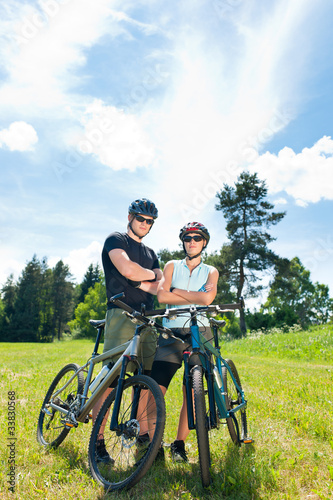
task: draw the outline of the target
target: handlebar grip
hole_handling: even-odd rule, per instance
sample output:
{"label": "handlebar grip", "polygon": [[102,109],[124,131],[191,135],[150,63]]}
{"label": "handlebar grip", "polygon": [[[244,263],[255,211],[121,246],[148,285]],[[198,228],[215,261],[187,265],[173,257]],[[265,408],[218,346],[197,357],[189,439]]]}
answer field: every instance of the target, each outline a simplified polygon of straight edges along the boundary
{"label": "handlebar grip", "polygon": [[134,311],[135,310],[120,300],[118,299],[125,297],[125,293],[123,292],[120,293],[110,298],[110,302],[111,302],[120,307],[124,310],[132,314]]}

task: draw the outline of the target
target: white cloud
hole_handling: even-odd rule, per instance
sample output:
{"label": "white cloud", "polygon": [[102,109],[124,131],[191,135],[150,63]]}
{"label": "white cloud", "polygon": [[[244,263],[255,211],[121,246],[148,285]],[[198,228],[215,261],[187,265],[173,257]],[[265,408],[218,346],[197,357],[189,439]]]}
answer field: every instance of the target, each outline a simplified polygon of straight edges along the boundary
{"label": "white cloud", "polygon": [[298,206],[305,206],[309,203],[315,203],[322,199],[333,200],[333,140],[329,137],[325,136],[319,140],[310,148],[304,148],[301,152],[297,154],[290,148],[285,147],[276,155],[268,152],[260,156],[251,166],[251,171],[256,171],[260,179],[266,179],[270,192],[273,193],[284,191],[294,198]]}
{"label": "white cloud", "polygon": [[33,150],[35,145],[38,141],[38,137],[36,132],[34,128],[29,124],[22,121],[18,121],[10,124],[9,129],[4,129],[0,131],[0,147],[6,146],[12,151],[29,151]]}
{"label": "white cloud", "polygon": [[75,146],[82,153],[90,153],[97,157],[99,162],[110,167],[115,170],[126,169],[133,171],[139,166],[148,166],[153,162],[154,156],[154,150],[147,134],[144,128],[144,121],[138,116],[127,114],[113,106],[106,106],[99,100],[95,100],[92,104],[87,107],[84,119],[84,134],[77,138]]}
{"label": "white cloud", "polygon": [[74,278],[78,283],[81,282],[90,264],[98,264],[102,266],[101,262],[101,258],[102,246],[100,242],[94,241],[84,248],[76,249],[70,251],[68,255],[64,257],[54,256],[49,259],[49,266],[54,267],[59,260],[62,259],[64,263],[68,265],[71,272]]}
{"label": "white cloud", "polygon": [[[23,267],[24,267],[23,262],[17,259],[13,258],[14,252],[10,249],[2,248],[0,254],[1,260],[4,264],[0,267],[0,285],[3,286],[10,275],[13,274],[14,280],[15,282],[21,273]],[[5,242],[1,241],[3,248]]]}

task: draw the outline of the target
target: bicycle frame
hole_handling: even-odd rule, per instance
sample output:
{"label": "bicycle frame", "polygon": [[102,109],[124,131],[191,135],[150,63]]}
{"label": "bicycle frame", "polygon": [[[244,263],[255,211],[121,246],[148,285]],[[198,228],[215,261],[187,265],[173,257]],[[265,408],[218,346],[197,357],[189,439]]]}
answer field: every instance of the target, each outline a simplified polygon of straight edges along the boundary
{"label": "bicycle frame", "polygon": [[[215,343],[215,347],[203,336],[198,327],[194,309],[189,311],[191,314],[191,322],[190,326],[192,349],[191,351],[184,351],[183,355],[184,363],[185,385],[187,405],[188,421],[189,429],[195,429],[192,391],[190,361],[191,356],[195,353],[199,355],[202,366],[204,370],[207,382],[210,420],[209,428],[217,428],[217,422],[216,407],[217,407],[219,418],[224,419],[231,417],[238,411],[247,406],[247,402],[245,399],[243,390],[239,386],[228,364],[222,357],[218,346],[216,326],[213,325]],[[237,389],[241,395],[241,403],[229,411],[224,400],[227,393],[223,383],[222,370],[222,365],[227,369]],[[212,367],[211,358],[213,355],[216,360],[216,364],[221,382],[221,388],[218,384]]]}
{"label": "bicycle frame", "polygon": [[[99,399],[114,380],[120,375],[117,387],[116,399],[113,412],[113,419],[110,425],[117,426],[116,422],[119,411],[119,406],[126,372],[126,368],[130,360],[137,364],[139,375],[142,369],[137,360],[138,351],[140,343],[140,336],[141,330],[147,325],[137,325],[133,339],[117,347],[100,354],[97,354],[100,339],[104,324],[98,328],[98,333],[93,354],[91,359],[77,370],[67,382],[64,386],[55,392],[52,398],[53,399],[69,385],[79,372],[84,371],[89,366],[88,372],[84,387],[83,394],[77,396],[80,398],[79,413],[75,416],[70,410],[66,410],[52,402],[48,403],[52,408],[60,412],[70,419],[75,427],[78,422],[87,422],[88,415]],[[87,396],[94,368],[95,365],[106,359],[121,355],[110,371],[90,397]]]}

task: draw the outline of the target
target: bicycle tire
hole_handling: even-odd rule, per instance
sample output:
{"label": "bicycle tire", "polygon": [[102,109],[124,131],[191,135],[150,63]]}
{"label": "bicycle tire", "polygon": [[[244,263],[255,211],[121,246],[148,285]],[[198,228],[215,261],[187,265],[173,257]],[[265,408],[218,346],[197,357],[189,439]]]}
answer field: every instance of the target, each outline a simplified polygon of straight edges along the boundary
{"label": "bicycle tire", "polygon": [[[123,426],[122,431],[110,431],[110,424],[116,393],[116,388],[111,392],[101,407],[93,427],[90,438],[88,455],[90,470],[93,477],[107,492],[131,488],[146,474],[153,462],[161,445],[165,424],[165,406],[163,394],[158,384],[148,376],[142,375],[136,375],[125,380],[119,411],[118,424]],[[140,432],[140,423],[148,422],[148,412],[156,424],[154,433],[151,443],[141,444],[138,440]],[[151,399],[147,400],[147,413],[142,412],[138,415],[137,410],[133,409],[133,394],[142,394],[146,390],[150,391],[147,395]],[[103,433],[105,446],[111,460],[110,464],[97,461],[96,449],[97,439]],[[105,424],[104,432],[100,432],[100,427]]]}
{"label": "bicycle tire", "polygon": [[[72,428],[66,427],[63,421],[64,416],[61,412],[52,408],[48,408],[48,404],[53,394],[66,383],[79,368],[79,365],[72,363],[63,367],[54,379],[49,388],[44,399],[38,419],[37,430],[37,439],[40,444],[46,447],[55,448],[59,446],[64,440]],[[71,402],[73,402],[78,394],[82,394],[84,385],[84,375],[80,371],[70,384],[57,397],[56,405],[68,409]],[[45,409],[51,412],[51,416],[45,413]]]}
{"label": "bicycle tire", "polygon": [[194,396],[195,420],[195,425],[197,437],[200,469],[202,484],[205,487],[209,486],[211,482],[210,467],[210,458],[209,437],[208,433],[209,425],[208,418],[206,410],[205,393],[204,389],[202,368],[198,366],[195,366],[192,371],[192,380]]}
{"label": "bicycle tire", "polygon": [[[228,417],[226,420],[229,433],[232,440],[236,445],[240,446],[242,441],[247,435],[247,418],[245,409],[241,409],[234,414],[233,417]],[[227,368],[223,365],[222,370],[222,376],[225,394],[225,402],[228,411],[232,409],[241,403],[241,394],[234,382]],[[234,363],[230,358],[225,360],[229,366],[234,377],[240,389],[242,388],[239,375]]]}

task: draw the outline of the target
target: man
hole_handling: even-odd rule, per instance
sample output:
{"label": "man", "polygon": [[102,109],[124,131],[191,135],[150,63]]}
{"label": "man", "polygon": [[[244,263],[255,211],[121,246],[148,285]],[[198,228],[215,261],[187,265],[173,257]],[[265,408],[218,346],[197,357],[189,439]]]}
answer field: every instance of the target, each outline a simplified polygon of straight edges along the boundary
{"label": "man", "polygon": [[[157,256],[153,250],[142,243],[142,239],[148,234],[158,216],[158,211],[154,203],[147,199],[143,198],[133,201],[129,207],[127,233],[114,232],[107,237],[102,252],[102,262],[104,271],[108,303],[104,336],[104,352],[126,342],[133,337],[135,326],[120,308],[109,302],[110,297],[124,291],[125,297],[121,300],[139,312],[143,303],[149,310],[153,309],[154,296],[157,292],[158,283],[162,276]],[[156,335],[151,331],[144,335],[144,350],[143,355],[144,373],[150,374],[151,367],[156,349]],[[97,460],[107,462],[112,460],[106,450],[103,435],[101,435],[97,445]],[[111,390],[109,388],[93,409],[93,419],[95,422],[99,409]]]}
{"label": "man", "polygon": [[[203,263],[201,259],[201,254],[208,244],[210,237],[208,230],[203,224],[196,222],[191,222],[181,228],[179,236],[183,244],[184,251],[186,256],[184,260],[177,260],[169,261],[165,266],[163,274],[157,293],[158,301],[171,307],[194,304],[201,305],[210,305],[215,298],[217,291],[218,272],[216,268]],[[174,319],[163,319],[163,325],[173,330],[175,334],[181,337],[185,343],[172,338],[166,339],[160,336],[158,343],[158,347],[152,368],[151,376],[160,386],[164,395],[175,373],[182,366],[183,352],[190,346],[189,339],[190,330],[188,321],[190,317],[189,313],[187,317],[181,316]],[[185,449],[185,440],[189,433],[185,387],[183,384],[183,403],[180,414],[177,436],[176,440],[170,445],[173,461],[188,461]],[[200,331],[208,338],[212,338],[208,319],[204,316],[199,316]],[[197,356],[192,356],[190,364],[201,364]]]}

